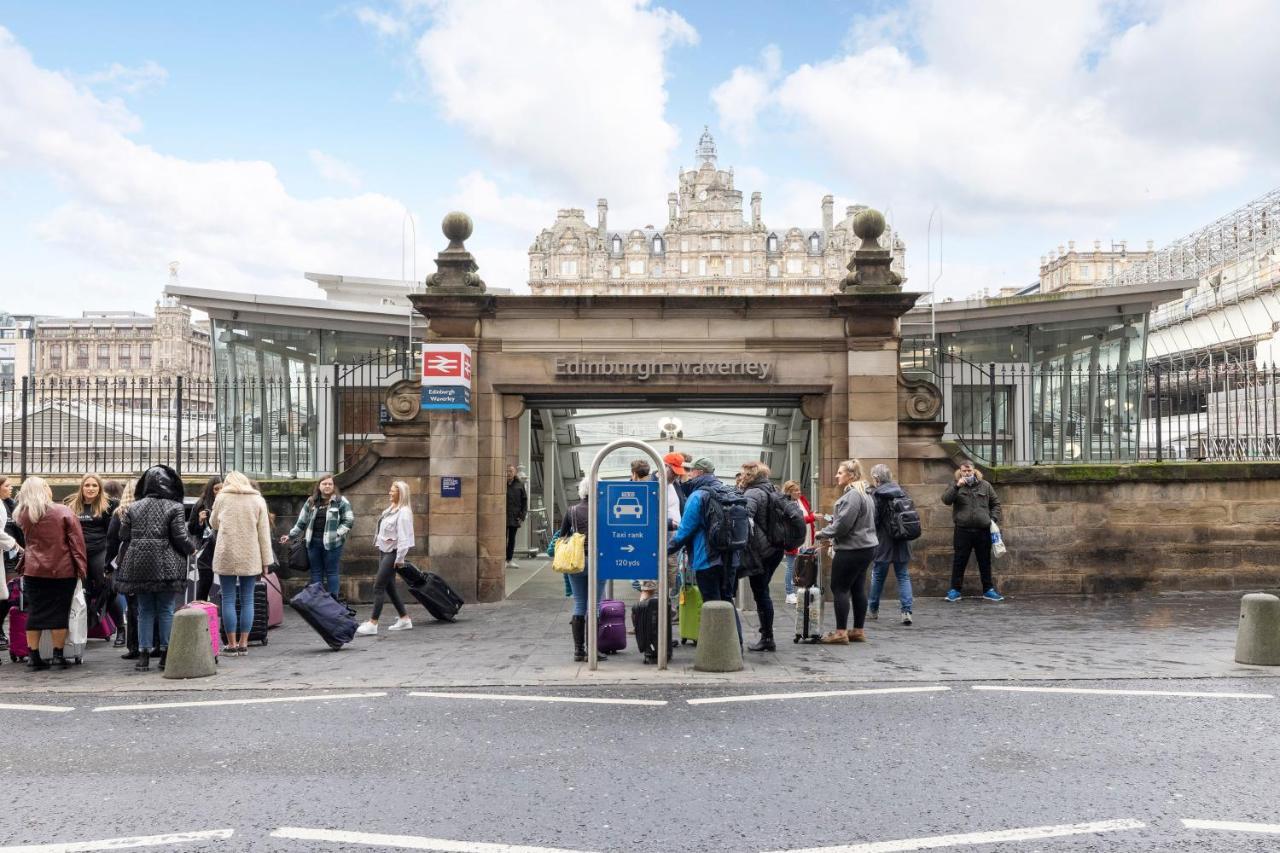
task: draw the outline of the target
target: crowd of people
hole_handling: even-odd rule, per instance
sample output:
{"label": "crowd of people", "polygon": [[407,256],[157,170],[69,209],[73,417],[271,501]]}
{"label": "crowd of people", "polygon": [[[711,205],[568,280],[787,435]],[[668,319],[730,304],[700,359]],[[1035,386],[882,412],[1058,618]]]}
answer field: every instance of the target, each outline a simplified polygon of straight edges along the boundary
{"label": "crowd of people", "polygon": [[[886,465],[876,464],[866,475],[859,459],[845,460],[836,467],[835,484],[841,492],[829,515],[816,515],[798,482],[786,481],[780,490],[773,485],[769,466],[755,460],[742,464],[731,484],[718,477],[713,461],[672,451],[663,458],[668,489],[667,508],[669,589],[676,590],[675,570],[682,556],[703,601],[734,601],[740,581],[746,580],[758,615],[759,635],[744,647],[753,652],[776,651],[774,603],[771,588],[775,572],[785,563],[784,590],[788,606],[797,604],[796,565],[803,552],[816,557],[816,548],[825,551],[829,568],[823,586],[833,605],[835,625],[816,640],[822,644],[837,645],[866,642],[866,620],[877,620],[885,581],[891,568],[897,581],[900,623],[912,625],[914,601],[910,573],[913,540],[921,534],[920,519],[909,496]],[[1001,506],[994,489],[969,461],[963,461],[941,500],[953,510],[954,542],[953,573],[945,602],[960,601],[965,570],[972,554],[977,558],[985,601],[1003,601],[991,577],[992,533],[1001,520]],[[585,660],[585,620],[588,604],[586,571],[566,575],[574,601],[571,622],[575,661]],[[565,513],[558,535],[588,534],[590,506],[589,481],[579,483],[579,501]],[[781,513],[793,516],[802,527],[797,541],[788,541],[776,517]],[[631,480],[657,479],[644,459],[631,463]],[[738,504],[746,521],[739,542],[728,532]],[[637,582],[642,600],[655,594],[656,580]],[[596,598],[603,597],[603,581]]]}
{"label": "crowd of people", "polygon": [[[68,632],[77,595],[83,595],[86,618],[98,627],[112,626],[106,635],[139,672],[150,670],[153,659],[164,670],[173,615],[181,600],[206,601],[218,584],[225,656],[245,656],[255,616],[254,585],[278,563],[273,533],[274,519],[256,483],[239,471],[209,478],[198,498],[187,508],[181,478],[170,466],[155,465],[125,484],[87,473],[64,503],[54,502],[51,486],[41,477],[27,477],[16,491],[13,480],[0,474],[0,551],[4,554],[5,596],[0,602],[0,650],[10,649],[12,659],[26,658],[29,671],[66,668]],[[323,476],[304,505],[292,530],[278,540],[281,545],[295,537],[306,551],[310,579],[337,597],[342,550],[355,522],[351,505],[339,492],[332,476]],[[410,513],[398,513],[391,564],[401,566],[413,533]],[[408,507],[408,487],[397,482],[392,506]],[[22,613],[21,637],[10,638],[5,632],[6,619],[18,631],[13,612]],[[40,640],[47,633],[51,651],[47,658],[41,651]],[[382,588],[397,602],[393,580]],[[379,548],[386,543],[380,526]]]}

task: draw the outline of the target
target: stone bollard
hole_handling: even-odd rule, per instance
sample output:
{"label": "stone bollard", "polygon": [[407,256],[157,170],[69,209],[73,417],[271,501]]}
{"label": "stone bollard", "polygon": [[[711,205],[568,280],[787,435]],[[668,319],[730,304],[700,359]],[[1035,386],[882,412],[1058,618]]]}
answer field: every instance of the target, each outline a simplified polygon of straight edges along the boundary
{"label": "stone bollard", "polygon": [[207,611],[199,608],[183,608],[174,614],[165,669],[163,677],[169,679],[186,679],[213,676],[217,672],[210,640],[210,630]]}
{"label": "stone bollard", "polygon": [[1280,666],[1280,597],[1263,593],[1252,593],[1244,596],[1241,602],[1240,621],[1238,625],[1235,659],[1238,663],[1269,666]]}
{"label": "stone bollard", "polygon": [[743,669],[742,654],[734,606],[730,601],[711,601],[703,604],[694,666],[695,670],[707,672],[735,672]]}

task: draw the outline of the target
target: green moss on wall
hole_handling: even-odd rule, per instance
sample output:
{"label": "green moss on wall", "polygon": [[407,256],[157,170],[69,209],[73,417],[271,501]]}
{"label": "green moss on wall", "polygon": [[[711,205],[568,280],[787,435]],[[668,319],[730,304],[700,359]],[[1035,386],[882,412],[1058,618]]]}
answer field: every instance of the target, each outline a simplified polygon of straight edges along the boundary
{"label": "green moss on wall", "polygon": [[1090,483],[1220,481],[1266,479],[1280,479],[1280,462],[1224,462],[1172,463],[1142,462],[1123,464],[1087,464],[1025,466],[1021,467],[1001,466],[984,470],[993,483]]}

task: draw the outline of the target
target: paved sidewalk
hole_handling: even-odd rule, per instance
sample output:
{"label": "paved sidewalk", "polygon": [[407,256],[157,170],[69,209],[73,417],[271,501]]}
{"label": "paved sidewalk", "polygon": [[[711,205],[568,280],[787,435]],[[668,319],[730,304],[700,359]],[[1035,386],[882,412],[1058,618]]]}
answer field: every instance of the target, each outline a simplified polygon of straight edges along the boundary
{"label": "paved sidewalk", "polygon": [[[678,648],[666,673],[642,664],[634,648],[601,663],[598,672],[573,662],[569,625],[570,601],[563,596],[563,582],[543,561],[532,561],[515,574],[523,583],[501,604],[464,606],[457,624],[435,623],[410,597],[413,631],[359,638],[340,652],[332,652],[287,607],[284,627],[271,631],[269,646],[252,648],[249,657],[223,659],[214,678],[185,682],[162,679],[157,671],[139,675],[106,643],[91,640],[84,665],[67,671],[30,674],[6,662],[0,669],[0,692],[117,692],[183,690],[281,690],[423,688],[478,686],[664,684],[741,685],[990,680],[1277,677],[1280,669],[1235,665],[1233,654],[1240,593],[1174,594],[1102,598],[1050,597],[1011,598],[1001,605],[968,598],[955,605],[932,598],[916,601],[914,626],[898,625],[896,601],[886,601],[881,621],[868,623],[868,644],[837,647],[792,644],[793,609],[780,606],[776,626],[780,648],[775,654],[747,654],[746,670],[734,674],[710,674],[693,671],[693,647]],[[619,583],[626,600],[635,596],[629,585]]]}

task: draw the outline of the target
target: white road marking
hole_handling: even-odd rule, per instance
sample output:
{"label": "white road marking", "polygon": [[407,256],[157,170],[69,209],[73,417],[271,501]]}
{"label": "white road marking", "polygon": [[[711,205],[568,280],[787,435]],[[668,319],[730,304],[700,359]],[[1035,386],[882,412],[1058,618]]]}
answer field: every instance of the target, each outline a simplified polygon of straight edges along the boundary
{"label": "white road marking", "polygon": [[971,689],[981,691],[1031,692],[1048,693],[1103,695],[1161,696],[1204,698],[1267,699],[1275,698],[1272,694],[1251,693],[1143,690],[1123,689],[1072,688],[1019,686],[975,686]]}
{"label": "white road marking", "polygon": [[949,686],[922,686],[915,687],[877,688],[805,692],[755,694],[721,697],[711,697],[685,700],[691,705],[697,705],[776,700],[891,694],[949,691]]}
{"label": "white road marking", "polygon": [[1270,834],[1280,834],[1280,824],[1268,824],[1222,821],[1183,819],[1182,822],[1185,827],[1191,829],[1219,830],[1223,831],[1246,832]]}
{"label": "white road marking", "polygon": [[73,711],[75,707],[67,706],[39,705],[25,704],[13,704],[5,703],[0,705],[0,710],[29,711],[33,711],[57,713],[63,713]]}
{"label": "white road marking", "polygon": [[270,833],[271,837],[278,838],[376,846],[415,850],[434,851],[438,853],[587,853],[583,851],[577,851],[558,848],[473,842],[412,836],[291,827],[282,827]]}
{"label": "white road marking", "polygon": [[783,851],[773,853],[895,853],[960,846],[1034,840],[1066,836],[1141,829],[1146,826],[1142,822],[1128,819],[1120,819],[1098,822],[1025,828],[927,837]]}
{"label": "white road marking", "polygon": [[79,842],[37,844],[0,847],[0,853],[86,853],[90,851],[117,850],[146,847],[179,845],[201,841],[222,840],[230,839],[234,834],[234,829],[214,830],[146,836],[137,836]]}
{"label": "white road marking", "polygon": [[665,700],[621,699],[613,698],[546,696],[518,694],[495,694],[460,692],[417,691],[407,694],[416,697],[487,700],[539,702],[550,702],[594,704],[654,706],[664,706],[669,703]]}
{"label": "white road marking", "polygon": [[263,698],[214,700],[98,706],[92,709],[94,712],[132,710],[150,710],[195,707],[208,707],[313,701],[319,701],[382,697],[387,695],[386,692],[369,692],[361,693],[325,694],[310,696],[298,696]]}

